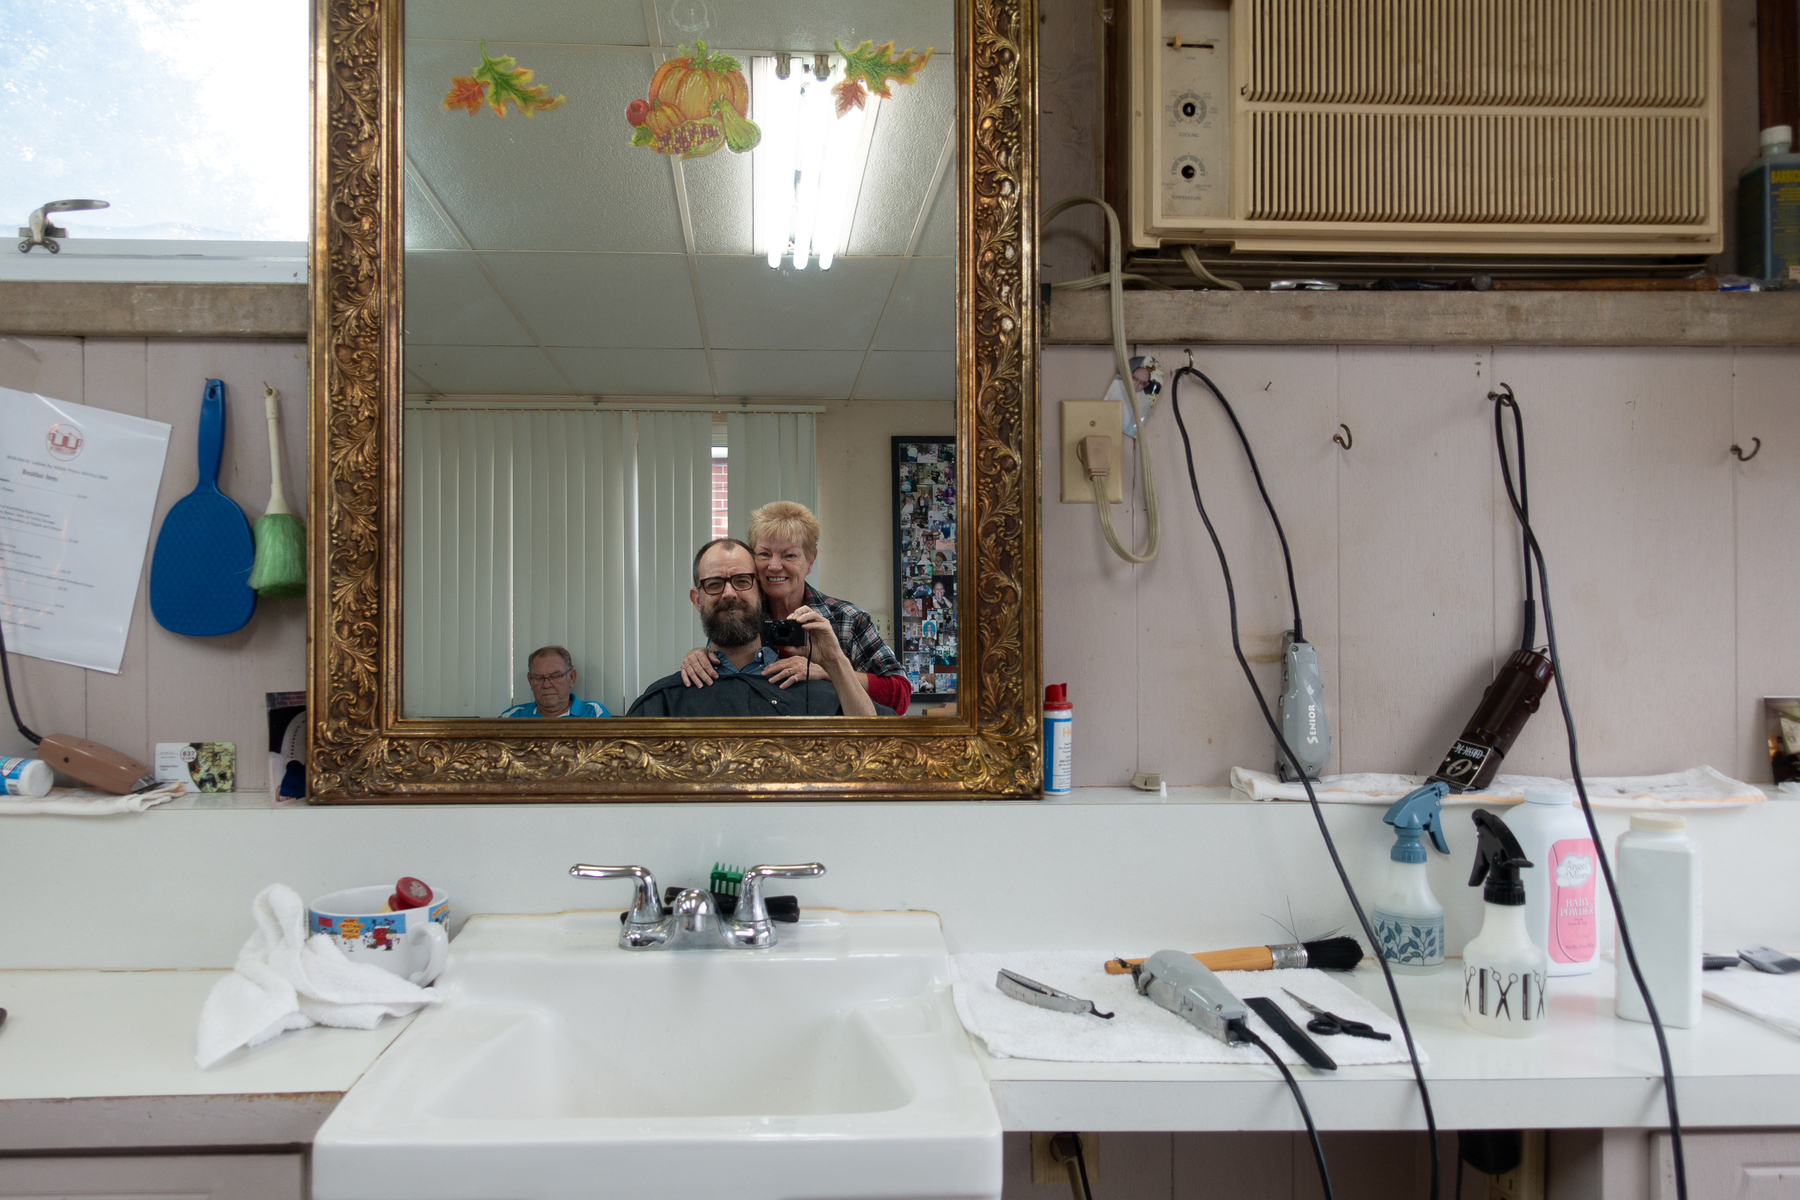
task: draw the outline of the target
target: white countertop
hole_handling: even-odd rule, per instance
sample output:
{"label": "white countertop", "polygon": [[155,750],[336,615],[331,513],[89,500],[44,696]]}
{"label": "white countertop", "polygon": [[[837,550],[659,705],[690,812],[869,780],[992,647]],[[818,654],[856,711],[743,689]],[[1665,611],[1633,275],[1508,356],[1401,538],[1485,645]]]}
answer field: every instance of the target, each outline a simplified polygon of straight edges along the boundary
{"label": "white countertop", "polygon": [[[1666,1125],[1657,1049],[1651,1027],[1613,1017],[1613,966],[1604,960],[1591,975],[1551,980],[1549,1030],[1537,1038],[1517,1040],[1477,1033],[1460,1016],[1461,961],[1452,959],[1439,974],[1395,977],[1417,1042],[1428,1058],[1424,1068],[1439,1128],[1637,1128]],[[1271,1067],[1066,1063],[991,1057],[977,1044],[1007,1130],[1079,1129],[1096,1131],[1291,1130],[1304,1128],[1286,1087]],[[1667,1030],[1683,1126],[1800,1126],[1800,1039],[1708,1002],[1698,1028]],[[1318,1071],[1295,1068],[1318,1127],[1345,1130],[1424,1129],[1422,1110],[1409,1065]],[[1386,1011],[1393,1011],[1378,965],[1369,962],[1340,979]]]}
{"label": "white countertop", "polygon": [[0,1004],[8,1013],[0,1032],[0,1150],[124,1146],[277,1146],[305,1144],[339,1098],[405,1027],[408,1020],[388,1020],[372,1031],[315,1028],[287,1033],[255,1049],[240,1050],[204,1073],[194,1065],[194,1039],[202,1003],[223,970],[115,971],[65,970],[0,970]]}

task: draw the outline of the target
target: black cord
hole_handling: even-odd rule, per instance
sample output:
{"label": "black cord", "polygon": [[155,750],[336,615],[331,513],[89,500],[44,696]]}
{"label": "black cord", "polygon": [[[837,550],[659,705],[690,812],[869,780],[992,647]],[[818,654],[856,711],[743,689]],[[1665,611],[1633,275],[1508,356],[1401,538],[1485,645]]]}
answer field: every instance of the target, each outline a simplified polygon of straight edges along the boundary
{"label": "black cord", "polygon": [[1536,565],[1552,670],[1566,731],[1572,778],[1614,910],[1619,944],[1623,948],[1633,978],[1643,998],[1658,1047],[1663,1076],[1678,1200],[1687,1200],[1687,1179],[1673,1068],[1662,1022],[1635,955],[1611,867],[1586,793],[1579,762],[1578,743],[1554,629],[1545,558],[1522,503],[1522,487],[1515,493],[1499,412],[1511,407],[1523,466],[1523,417],[1509,384],[1499,384],[1504,391],[1488,394],[1496,406],[1496,438],[1507,494]]}
{"label": "black cord", "polygon": [[1504,438],[1503,414],[1504,404],[1497,404],[1494,411],[1496,443],[1500,448],[1501,466],[1511,504],[1521,523],[1521,538],[1524,578],[1523,624],[1520,649],[1528,651],[1535,649],[1536,604],[1533,587],[1533,549],[1529,523],[1529,507],[1522,423],[1517,407],[1513,405],[1518,453],[1518,483],[1515,495],[1512,477],[1507,465]]}
{"label": "black cord", "polygon": [[1459,1140],[1459,1148],[1457,1158],[1457,1166],[1455,1180],[1455,1189],[1452,1200],[1461,1200],[1463,1184],[1464,1160],[1461,1154]]}
{"label": "black cord", "polygon": [[1074,1157],[1079,1173],[1081,1187],[1085,1200],[1093,1200],[1093,1196],[1086,1166],[1084,1153],[1079,1133],[1073,1136],[1074,1144]]}
{"label": "black cord", "polygon": [[1305,642],[1292,560],[1284,530],[1264,484],[1257,461],[1246,435],[1232,407],[1219,388],[1203,373],[1192,367],[1182,368],[1192,372],[1212,393],[1223,407],[1239,438],[1258,488],[1275,528],[1281,546],[1290,594],[1293,617],[1293,641],[1301,643]]}
{"label": "black cord", "polygon": [[1253,1032],[1246,1029],[1248,1040],[1262,1050],[1277,1067],[1290,1089],[1305,1123],[1319,1174],[1325,1200],[1334,1200],[1334,1195],[1322,1146],[1312,1117],[1296,1080],[1291,1071],[1279,1056],[1266,1042]]}
{"label": "black cord", "polygon": [[1311,781],[1306,776],[1267,703],[1244,654],[1239,633],[1235,590],[1227,558],[1217,533],[1205,509],[1197,482],[1189,434],[1179,408],[1179,381],[1185,373],[1205,378],[1194,368],[1183,367],[1176,371],[1171,381],[1171,404],[1181,433],[1190,481],[1196,506],[1218,556],[1227,593],[1232,643],[1235,655],[1266,722],[1305,789],[1308,800],[1332,862],[1359,923],[1380,967],[1405,1041],[1423,1107],[1430,1144],[1431,1169],[1430,1198],[1439,1198],[1441,1166],[1435,1118],[1418,1053],[1387,957],[1361,905],[1328,828]]}
{"label": "black cord", "polygon": [[3,622],[0,622],[0,678],[3,678],[6,696],[13,720],[19,732],[34,745],[42,744],[42,737],[27,727],[20,716],[14,696],[9,664],[5,647],[3,629]]}

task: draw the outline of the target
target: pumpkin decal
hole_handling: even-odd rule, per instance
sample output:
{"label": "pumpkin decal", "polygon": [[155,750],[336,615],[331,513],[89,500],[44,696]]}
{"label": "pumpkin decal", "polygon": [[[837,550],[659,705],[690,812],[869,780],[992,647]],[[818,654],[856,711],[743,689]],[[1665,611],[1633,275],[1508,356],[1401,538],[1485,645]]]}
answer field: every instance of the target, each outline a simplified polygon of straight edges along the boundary
{"label": "pumpkin decal", "polygon": [[749,89],[739,61],[726,54],[708,51],[704,41],[697,41],[692,54],[678,46],[677,56],[662,63],[653,74],[646,99],[635,99],[626,107],[626,120],[633,128],[631,144],[651,147],[656,152],[685,159],[703,157],[723,147],[740,154],[755,148],[762,136],[759,127],[748,119]]}

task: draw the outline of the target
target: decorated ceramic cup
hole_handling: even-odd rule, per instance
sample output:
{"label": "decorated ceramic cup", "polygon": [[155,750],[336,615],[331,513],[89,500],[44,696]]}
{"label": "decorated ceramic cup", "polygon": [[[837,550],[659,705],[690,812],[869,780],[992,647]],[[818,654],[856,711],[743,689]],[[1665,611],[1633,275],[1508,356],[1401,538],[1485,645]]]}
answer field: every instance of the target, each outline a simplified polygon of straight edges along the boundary
{"label": "decorated ceramic cup", "polygon": [[431,984],[447,962],[447,896],[439,890],[424,907],[392,912],[381,911],[394,891],[392,884],[347,889],[323,896],[309,903],[309,933],[328,934],[351,961],[371,963],[422,987]]}

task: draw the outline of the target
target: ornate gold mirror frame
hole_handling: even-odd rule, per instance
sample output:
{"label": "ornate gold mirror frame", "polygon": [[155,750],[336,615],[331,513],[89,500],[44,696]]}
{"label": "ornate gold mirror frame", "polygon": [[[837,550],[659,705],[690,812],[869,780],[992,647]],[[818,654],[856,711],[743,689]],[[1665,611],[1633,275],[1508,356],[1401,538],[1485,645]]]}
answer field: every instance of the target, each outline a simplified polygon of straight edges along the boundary
{"label": "ornate gold mirror frame", "polygon": [[959,566],[964,669],[958,716],[941,718],[629,719],[547,722],[543,733],[524,733],[518,721],[402,718],[400,506],[402,229],[401,0],[314,0],[314,206],[311,259],[309,796],[318,801],[632,800],[735,797],[872,798],[1019,797],[1040,792],[1037,341],[1034,317],[1036,211],[1035,6],[1032,0],[959,0],[957,17],[958,337],[959,526],[971,531]]}

